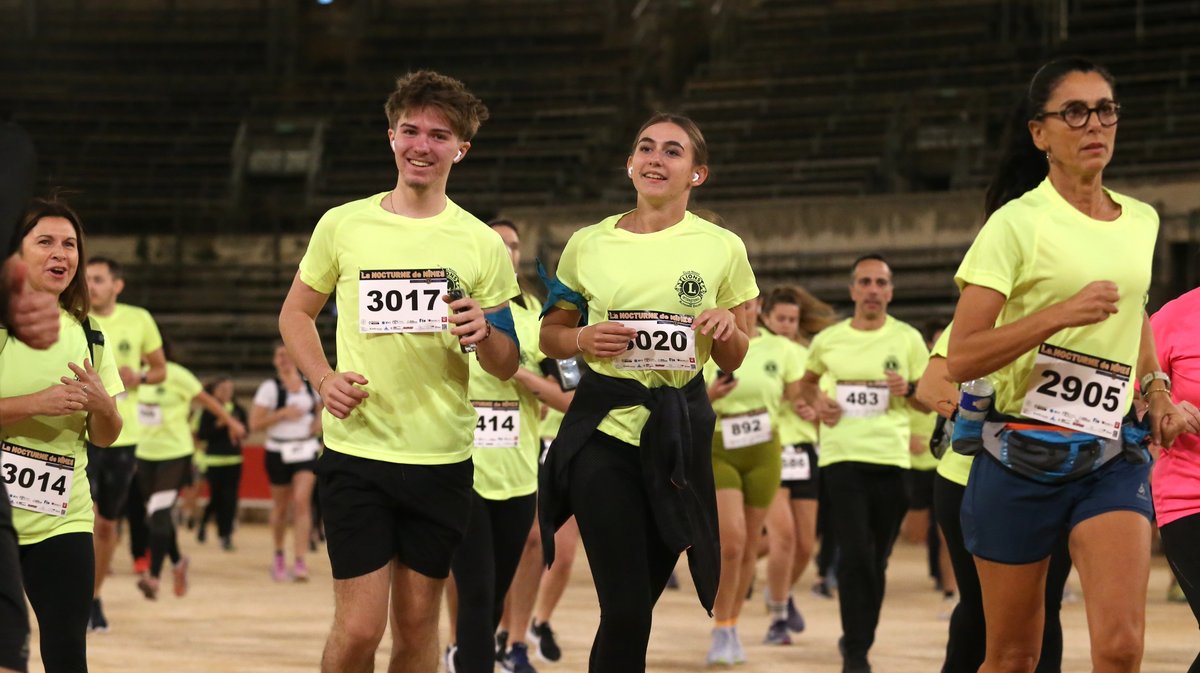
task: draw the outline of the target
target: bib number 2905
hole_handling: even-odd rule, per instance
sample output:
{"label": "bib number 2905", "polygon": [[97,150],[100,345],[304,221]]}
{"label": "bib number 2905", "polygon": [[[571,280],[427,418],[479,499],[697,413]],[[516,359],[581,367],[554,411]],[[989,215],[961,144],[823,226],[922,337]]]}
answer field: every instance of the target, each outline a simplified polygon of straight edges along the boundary
{"label": "bib number 2905", "polygon": [[1064,376],[1053,370],[1046,369],[1040,373],[1046,382],[1036,388],[1037,392],[1052,398],[1059,397],[1065,401],[1072,402],[1082,399],[1085,405],[1092,408],[1101,408],[1106,411],[1113,412],[1119,408],[1121,401],[1120,396],[1121,390],[1118,386],[1102,384],[1096,381],[1084,381],[1078,377],[1070,375]]}

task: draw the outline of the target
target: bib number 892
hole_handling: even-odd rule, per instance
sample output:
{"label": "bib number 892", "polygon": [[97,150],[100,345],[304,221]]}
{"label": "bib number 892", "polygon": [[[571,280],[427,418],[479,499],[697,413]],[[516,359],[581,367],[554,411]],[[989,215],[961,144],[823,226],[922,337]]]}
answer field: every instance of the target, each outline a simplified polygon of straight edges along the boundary
{"label": "bib number 892", "polygon": [[[1053,370],[1044,370],[1041,375],[1048,380],[1037,388],[1037,392],[1055,398],[1059,397],[1068,402],[1073,402],[1081,398],[1086,406],[1094,408],[1099,406],[1106,411],[1112,412],[1117,410],[1120,405],[1119,388],[1112,386],[1105,386],[1095,381],[1090,381],[1085,384],[1080,378],[1068,375],[1064,377]],[[1061,391],[1057,390],[1061,383]]]}
{"label": "bib number 892", "polygon": [[732,436],[738,436],[744,434],[750,434],[762,431],[762,424],[760,420],[748,420],[732,424],[729,428]]}
{"label": "bib number 892", "polygon": [[399,311],[404,308],[406,303],[410,304],[412,311],[418,311],[418,300],[420,295],[424,295],[428,300],[428,304],[425,310],[432,311],[441,292],[435,289],[419,290],[413,290],[403,295],[399,290],[390,290],[386,292],[378,290],[371,290],[366,294],[371,301],[367,308],[372,311],[380,311],[385,307],[390,311]]}
{"label": "bib number 892", "polygon": [[32,488],[39,480],[41,484],[39,490],[44,493],[48,490],[53,491],[59,495],[65,495],[66,487],[66,475],[60,476],[51,485],[50,481],[51,475],[47,471],[40,474],[28,467],[18,469],[13,463],[3,464],[3,481],[9,485],[15,484],[23,488]]}
{"label": "bib number 892", "polygon": [[672,351],[681,352],[685,351],[687,347],[687,337],[683,331],[674,331],[670,332],[657,330],[652,332],[638,330],[634,341],[630,343],[630,349],[635,347],[640,350]]}

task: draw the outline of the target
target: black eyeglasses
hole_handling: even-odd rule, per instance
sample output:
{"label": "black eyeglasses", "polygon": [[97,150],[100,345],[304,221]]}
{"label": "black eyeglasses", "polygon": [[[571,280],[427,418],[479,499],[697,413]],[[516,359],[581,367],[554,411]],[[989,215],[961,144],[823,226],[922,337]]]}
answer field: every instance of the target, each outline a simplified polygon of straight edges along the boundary
{"label": "black eyeglasses", "polygon": [[1105,127],[1112,127],[1119,121],[1121,105],[1113,101],[1103,101],[1095,107],[1088,107],[1085,103],[1076,101],[1068,104],[1058,111],[1044,111],[1035,115],[1034,119],[1039,121],[1049,117],[1057,117],[1061,119],[1071,128],[1081,128],[1087,125],[1092,114],[1095,113],[1100,124]]}

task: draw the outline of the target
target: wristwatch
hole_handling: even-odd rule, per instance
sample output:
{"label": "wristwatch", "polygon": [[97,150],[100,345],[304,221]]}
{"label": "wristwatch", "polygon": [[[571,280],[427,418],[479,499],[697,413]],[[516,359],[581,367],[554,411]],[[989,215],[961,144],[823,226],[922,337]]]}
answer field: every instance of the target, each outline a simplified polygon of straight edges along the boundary
{"label": "wristwatch", "polygon": [[904,397],[908,398],[912,398],[916,392],[917,384],[914,382],[908,382],[907,389]]}
{"label": "wristwatch", "polygon": [[1161,371],[1157,371],[1149,373],[1142,377],[1140,381],[1142,394],[1144,396],[1149,390],[1149,386],[1156,380],[1161,380],[1164,384],[1164,389],[1167,393],[1171,391],[1171,379],[1167,374]]}

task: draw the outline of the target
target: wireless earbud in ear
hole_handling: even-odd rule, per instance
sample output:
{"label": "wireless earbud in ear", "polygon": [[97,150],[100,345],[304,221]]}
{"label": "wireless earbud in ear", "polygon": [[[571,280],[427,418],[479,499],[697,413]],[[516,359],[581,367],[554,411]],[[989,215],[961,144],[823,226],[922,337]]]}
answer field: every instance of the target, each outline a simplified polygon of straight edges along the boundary
{"label": "wireless earbud in ear", "polygon": [[459,150],[453,160],[453,162],[458,163],[456,162],[460,161],[463,155],[463,151]]}
{"label": "wireless earbud in ear", "polygon": [[700,178],[699,173],[693,173],[692,180],[693,183],[698,182]]}
{"label": "wireless earbud in ear", "polygon": [[395,142],[393,139],[390,143],[392,150],[395,151]]}
{"label": "wireless earbud in ear", "polygon": [[633,176],[633,168],[631,167],[630,166],[627,170],[628,177],[632,178]]}

